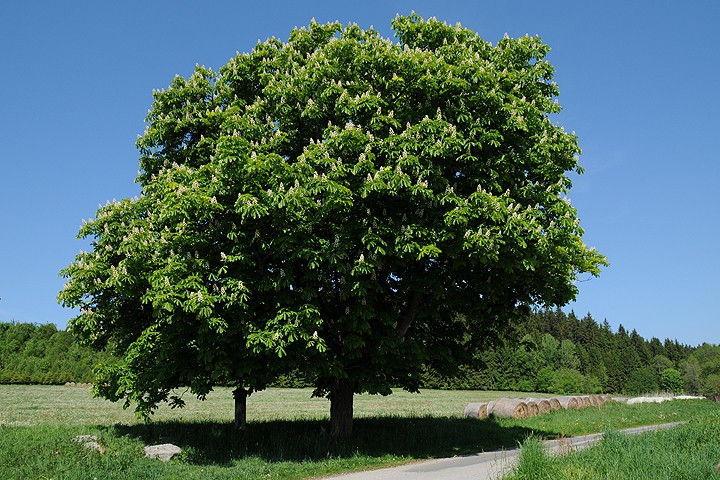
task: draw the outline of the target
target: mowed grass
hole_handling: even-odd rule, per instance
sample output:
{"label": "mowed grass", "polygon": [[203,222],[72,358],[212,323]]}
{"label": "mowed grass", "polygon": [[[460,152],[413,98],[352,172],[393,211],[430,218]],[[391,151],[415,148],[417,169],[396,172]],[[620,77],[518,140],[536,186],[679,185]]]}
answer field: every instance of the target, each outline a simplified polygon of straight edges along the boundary
{"label": "mowed grass", "polygon": [[[49,424],[74,425],[126,423],[138,423],[132,409],[125,410],[120,403],[114,403],[92,397],[90,387],[68,386],[10,385],[0,385],[0,425],[26,425]],[[519,392],[422,390],[418,395],[399,390],[389,396],[371,395],[355,395],[355,418],[386,416],[461,416],[466,403],[493,400],[502,396],[517,397],[528,396]],[[329,400],[322,398],[311,398],[312,389],[270,389],[254,393],[248,399],[248,422],[280,420],[310,420],[325,419],[329,417]],[[210,393],[205,401],[200,401],[188,392],[183,395],[187,407],[181,409],[171,409],[162,405],[152,417],[154,421],[197,421],[232,422],[233,404],[231,389],[219,388]]]}
{"label": "mowed grass", "polygon": [[[230,389],[218,389],[201,403],[188,394],[186,409],[160,408],[150,423],[138,421],[131,410],[123,410],[120,405],[92,398],[87,387],[27,386],[0,386],[0,478],[86,479],[90,478],[187,479],[287,479],[314,478],[341,472],[395,465],[417,459],[449,456],[518,446],[530,435],[548,438],[649,424],[705,418],[717,412],[717,404],[707,401],[681,401],[648,405],[607,405],[579,411],[562,411],[528,420],[474,420],[461,417],[464,404],[507,396],[528,396],[512,392],[424,391],[417,395],[399,391],[389,397],[362,395],[355,398],[355,434],[351,440],[335,441],[327,435],[329,401],[310,398],[311,390],[273,389],[253,394],[248,401],[249,432],[237,432],[231,427],[233,406]],[[181,446],[184,452],[167,464],[143,458],[143,446],[167,442]],[[84,434],[97,435],[105,450],[104,455],[91,451],[73,442],[71,438]]]}

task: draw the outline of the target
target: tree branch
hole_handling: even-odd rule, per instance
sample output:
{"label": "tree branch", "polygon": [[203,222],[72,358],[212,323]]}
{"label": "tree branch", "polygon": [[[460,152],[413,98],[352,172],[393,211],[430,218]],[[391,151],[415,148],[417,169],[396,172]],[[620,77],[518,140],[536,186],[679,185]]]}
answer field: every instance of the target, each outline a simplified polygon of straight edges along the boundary
{"label": "tree branch", "polygon": [[400,338],[403,339],[412,322],[416,319],[420,309],[423,295],[419,292],[415,292],[410,300],[406,313],[402,321],[398,323],[395,329]]}

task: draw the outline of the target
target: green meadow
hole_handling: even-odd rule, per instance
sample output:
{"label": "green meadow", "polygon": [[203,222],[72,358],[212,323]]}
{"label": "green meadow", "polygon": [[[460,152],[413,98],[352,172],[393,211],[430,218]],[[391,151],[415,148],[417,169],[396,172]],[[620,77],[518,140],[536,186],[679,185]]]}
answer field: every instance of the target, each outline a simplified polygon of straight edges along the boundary
{"label": "green meadow", "polygon": [[[532,451],[532,438],[554,438],[675,421],[689,421],[688,426],[672,430],[689,442],[700,445],[697,428],[719,448],[718,404],[703,399],[639,405],[608,404],[579,411],[561,411],[524,420],[500,419],[475,420],[461,417],[466,402],[490,400],[502,396],[527,396],[528,393],[424,390],[417,395],[399,391],[388,397],[360,395],[355,398],[355,433],[351,439],[339,441],[330,437],[328,430],[329,401],[310,397],[310,389],[271,389],[253,394],[248,400],[249,431],[240,432],[232,428],[233,402],[229,389],[217,389],[203,403],[186,394],[187,406],[180,410],[160,407],[149,423],[137,419],[132,410],[91,396],[89,387],[37,386],[0,386],[0,479],[129,479],[304,479],[357,470],[396,465],[417,460],[515,447],[525,442]],[[143,446],[171,442],[184,450],[167,464],[143,457]],[[96,435],[105,453],[90,450],[72,440],[79,435]],[[646,478],[650,477],[615,477],[598,467],[599,476],[559,477],[552,475],[548,478]],[[629,439],[610,435],[611,440],[639,444],[645,436]],[[556,472],[555,459],[542,457],[546,468]],[[604,447],[605,441],[598,447],[576,455],[587,455]],[[546,478],[529,476],[518,470],[516,478]],[[663,449],[675,440],[664,439]],[[704,477],[663,477],[668,478],[700,478]]]}

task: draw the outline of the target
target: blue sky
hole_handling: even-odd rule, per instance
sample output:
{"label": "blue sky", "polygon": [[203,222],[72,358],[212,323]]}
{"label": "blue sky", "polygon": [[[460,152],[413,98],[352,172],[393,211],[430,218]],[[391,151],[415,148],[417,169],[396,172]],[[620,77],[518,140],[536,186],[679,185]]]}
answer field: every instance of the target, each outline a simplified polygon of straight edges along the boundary
{"label": "blue sky", "polygon": [[580,316],[590,312],[596,320],[637,330],[643,337],[674,338],[685,344],[720,343],[720,310],[716,302],[720,285],[718,183],[720,168],[718,149],[720,58],[720,1],[616,1],[483,1],[249,2],[195,1],[49,2],[3,2],[0,13],[0,321],[65,324],[74,313],[57,305],[55,298],[64,281],[57,275],[87,243],[74,239],[83,218],[92,218],[100,202],[137,195],[138,155],[134,145],[152,101],[151,90],[165,88],[176,73],[187,77],[197,63],[217,69],[238,51],[245,52],[271,35],[285,40],[293,27],[307,25],[311,19],[373,26],[385,36],[391,36],[390,21],[395,15],[413,12],[469,27],[493,44],[504,35],[538,34],[553,48],[548,58],[555,67],[563,112],[554,120],[579,135],[585,174],[575,178],[570,197],[579,212],[587,243],[607,255],[611,264],[599,278],[580,282],[580,296],[570,307]]}

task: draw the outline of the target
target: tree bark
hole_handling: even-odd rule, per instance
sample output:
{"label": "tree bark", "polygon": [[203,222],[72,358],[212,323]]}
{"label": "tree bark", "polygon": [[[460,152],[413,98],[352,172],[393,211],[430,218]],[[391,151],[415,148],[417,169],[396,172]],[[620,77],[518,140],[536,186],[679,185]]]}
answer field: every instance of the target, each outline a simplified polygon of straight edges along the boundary
{"label": "tree bark", "polygon": [[411,298],[404,317],[401,322],[398,323],[396,327],[396,331],[399,337],[403,340],[407,331],[416,318],[420,310],[422,303],[422,294],[416,291]]}
{"label": "tree bark", "polygon": [[248,393],[246,389],[242,387],[237,387],[233,392],[235,410],[234,415],[234,427],[242,431],[247,430],[246,416],[247,408],[247,399]]}
{"label": "tree bark", "polygon": [[353,424],[353,408],[354,384],[348,380],[335,380],[330,392],[330,410],[331,436],[335,438],[346,438],[352,436]]}

